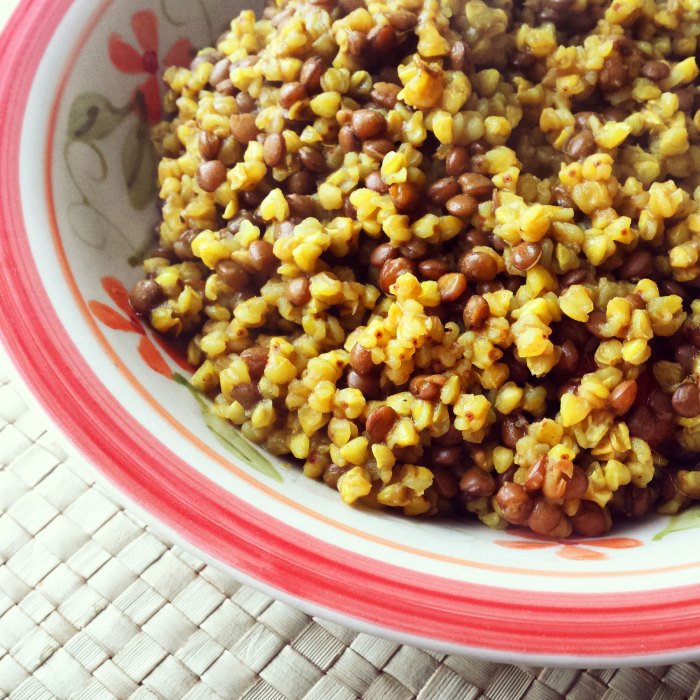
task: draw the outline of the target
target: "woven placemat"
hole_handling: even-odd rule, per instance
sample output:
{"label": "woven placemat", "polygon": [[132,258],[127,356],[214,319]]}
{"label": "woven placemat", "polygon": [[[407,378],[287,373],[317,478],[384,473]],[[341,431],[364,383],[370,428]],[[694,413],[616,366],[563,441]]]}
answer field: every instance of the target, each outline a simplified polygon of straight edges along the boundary
{"label": "woven placemat", "polygon": [[239,583],[179,548],[162,540],[95,486],[88,466],[66,455],[56,443],[44,417],[29,409],[10,381],[7,362],[0,352],[0,698],[19,700],[138,698],[340,700],[362,697],[371,700],[447,699],[534,700],[621,698],[671,700],[700,696],[700,666],[693,664],[637,669],[577,670],[516,667],[439,654],[393,643],[309,616]]}

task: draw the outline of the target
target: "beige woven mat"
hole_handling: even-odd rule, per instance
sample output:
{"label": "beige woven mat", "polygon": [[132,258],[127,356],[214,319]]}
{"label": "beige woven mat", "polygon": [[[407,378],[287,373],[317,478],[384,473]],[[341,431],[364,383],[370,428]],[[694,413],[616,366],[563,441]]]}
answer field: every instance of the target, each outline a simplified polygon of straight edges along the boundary
{"label": "beige woven mat", "polygon": [[181,549],[159,539],[144,524],[114,503],[94,484],[87,466],[69,457],[55,443],[44,419],[26,406],[9,379],[5,361],[0,356],[0,696],[20,700],[136,698],[342,700],[360,697],[377,700],[483,698],[496,700],[620,698],[671,700],[700,696],[700,665],[690,664],[642,669],[585,671],[515,667],[438,654],[392,643],[308,616],[230,579]]}

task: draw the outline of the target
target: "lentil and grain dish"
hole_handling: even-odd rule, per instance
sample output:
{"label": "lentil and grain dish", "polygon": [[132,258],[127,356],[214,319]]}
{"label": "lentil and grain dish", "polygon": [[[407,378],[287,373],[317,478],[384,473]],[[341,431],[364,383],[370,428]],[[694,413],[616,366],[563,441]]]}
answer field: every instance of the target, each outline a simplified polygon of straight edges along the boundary
{"label": "lentil and grain dish", "polygon": [[474,516],[493,528],[515,523],[549,536],[601,535],[618,519],[639,517],[653,510],[673,514],[700,496],[700,299],[700,117],[695,56],[700,26],[698,0],[287,0],[262,12],[242,11],[213,47],[200,51],[189,67],[166,70],[168,120],[156,127],[162,207],[158,246],[144,261],[146,277],[131,290],[132,305],[160,333],[187,338],[194,384],[213,398],[215,412],[276,455],[292,455],[308,475],[338,489],[343,501],[402,510],[407,515]]}

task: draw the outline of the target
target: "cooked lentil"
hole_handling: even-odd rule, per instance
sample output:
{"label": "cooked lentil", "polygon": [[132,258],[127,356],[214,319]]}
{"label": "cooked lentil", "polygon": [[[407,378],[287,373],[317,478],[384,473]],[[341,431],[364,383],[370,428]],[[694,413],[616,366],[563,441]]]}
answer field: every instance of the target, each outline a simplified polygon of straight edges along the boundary
{"label": "cooked lentil", "polygon": [[676,513],[700,496],[700,299],[700,119],[696,55],[700,18],[693,2],[570,0],[515,3],[510,0],[391,0],[287,0],[257,16],[243,11],[212,48],[201,51],[189,68],[167,69],[166,121],[154,131],[161,158],[158,174],[163,211],[155,250],[144,262],[145,277],[130,292],[131,306],[162,334],[187,337],[194,384],[213,398],[215,414],[239,426],[246,437],[302,464],[304,473],[337,489],[343,500],[420,515],[474,517],[494,528],[520,524],[548,536],[600,536],[619,518],[639,518],[649,512]]}

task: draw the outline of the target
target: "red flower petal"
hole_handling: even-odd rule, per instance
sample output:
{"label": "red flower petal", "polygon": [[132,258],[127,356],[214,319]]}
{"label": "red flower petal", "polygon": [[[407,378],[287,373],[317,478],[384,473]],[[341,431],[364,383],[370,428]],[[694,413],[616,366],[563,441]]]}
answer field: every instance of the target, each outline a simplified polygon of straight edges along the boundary
{"label": "red flower petal", "polygon": [[179,39],[170,49],[163,59],[163,63],[166,67],[173,66],[189,66],[192,59],[192,43],[187,39]]}
{"label": "red flower petal", "polygon": [[172,371],[162,357],[155,346],[149,338],[144,335],[139,342],[138,351],[141,356],[149,367],[169,379],[172,379]]}
{"label": "red flower petal", "polygon": [[179,367],[188,372],[193,370],[193,368],[186,359],[184,354],[177,349],[170,343],[161,337],[156,335],[154,339],[157,344]]}
{"label": "red flower petal", "polygon": [[101,279],[102,287],[119,309],[129,316],[133,316],[133,310],[129,301],[128,293],[121,281],[114,277],[106,276]]}
{"label": "red flower petal", "polygon": [[600,560],[609,558],[605,554],[579,546],[573,545],[563,545],[557,553],[561,557],[573,560]]}
{"label": "red flower petal", "polygon": [[143,72],[142,57],[133,47],[128,44],[117,34],[113,34],[109,37],[108,46],[108,51],[111,63],[121,72],[131,74],[137,74]]}
{"label": "red flower petal", "polygon": [[103,324],[112,329],[117,330],[131,332],[138,332],[132,320],[125,318],[119,313],[110,307],[98,301],[91,300],[88,305],[93,313]]}
{"label": "red flower petal", "polygon": [[610,538],[598,539],[588,541],[587,544],[591,546],[615,549],[635,548],[643,545],[644,543],[640,540],[634,538],[620,537],[614,537]]}
{"label": "red flower petal", "polygon": [[509,540],[494,540],[495,544],[504,547],[514,549],[527,550],[540,549],[554,546],[554,543],[548,542],[541,542]]}
{"label": "red flower petal", "polygon": [[145,107],[145,115],[149,124],[155,124],[160,120],[161,114],[161,97],[158,80],[154,75],[150,75],[136,90],[141,93]]}
{"label": "red flower petal", "polygon": [[144,52],[152,51],[158,53],[158,32],[157,19],[154,13],[149,10],[145,10],[134,13],[132,17],[132,28],[139,44]]}

